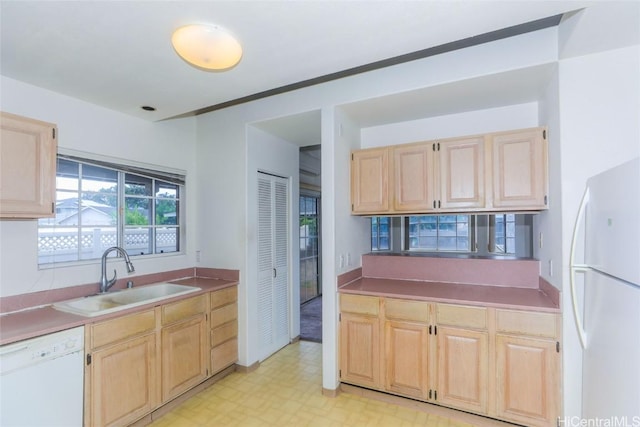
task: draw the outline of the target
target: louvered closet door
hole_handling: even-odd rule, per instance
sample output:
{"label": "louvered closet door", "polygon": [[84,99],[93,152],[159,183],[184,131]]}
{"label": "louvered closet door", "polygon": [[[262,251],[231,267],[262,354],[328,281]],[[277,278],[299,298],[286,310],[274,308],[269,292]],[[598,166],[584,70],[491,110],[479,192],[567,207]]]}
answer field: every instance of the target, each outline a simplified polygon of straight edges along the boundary
{"label": "louvered closet door", "polygon": [[258,178],[258,224],[258,323],[260,342],[260,359],[264,360],[272,354],[289,343],[289,285],[288,246],[290,238],[288,234],[289,188],[287,179],[259,173]]}

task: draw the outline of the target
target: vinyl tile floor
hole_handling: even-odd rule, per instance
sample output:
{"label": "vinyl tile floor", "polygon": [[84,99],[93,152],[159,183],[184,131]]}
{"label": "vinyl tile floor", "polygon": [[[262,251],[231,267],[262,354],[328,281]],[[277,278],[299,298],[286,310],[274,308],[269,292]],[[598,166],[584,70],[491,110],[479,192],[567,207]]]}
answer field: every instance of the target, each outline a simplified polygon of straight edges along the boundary
{"label": "vinyl tile floor", "polygon": [[250,373],[233,373],[194,396],[152,423],[152,427],[247,426],[388,426],[469,427],[473,425],[424,412],[347,393],[341,393],[336,397],[325,397],[322,393],[322,345],[314,342],[299,341],[284,348],[260,364],[258,369]]}

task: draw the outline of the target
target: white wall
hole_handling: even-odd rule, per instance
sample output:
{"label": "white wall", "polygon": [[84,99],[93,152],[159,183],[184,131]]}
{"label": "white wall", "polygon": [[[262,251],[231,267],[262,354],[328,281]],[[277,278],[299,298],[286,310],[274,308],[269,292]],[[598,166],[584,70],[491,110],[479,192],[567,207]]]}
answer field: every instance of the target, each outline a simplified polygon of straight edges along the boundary
{"label": "white wall", "polygon": [[545,123],[547,127],[549,178],[548,210],[534,217],[534,229],[538,230],[538,235],[534,237],[534,257],[540,260],[541,270],[541,275],[557,288],[562,290],[561,275],[561,271],[556,269],[554,278],[550,273],[554,264],[559,268],[562,264],[562,246],[559,241],[562,231],[562,221],[561,151],[559,97],[559,83],[557,72],[547,88],[543,97],[539,103],[539,115],[541,123]]}
{"label": "white wall", "polygon": [[[250,125],[247,128],[247,143],[248,149],[246,205],[247,203],[246,246],[245,284],[246,292],[246,319],[248,328],[240,330],[240,340],[246,345],[246,349],[239,349],[246,366],[264,358],[258,346],[260,339],[259,334],[257,290],[258,273],[257,269],[258,235],[258,172],[264,172],[283,177],[288,179],[290,192],[289,203],[290,207],[289,218],[289,279],[290,298],[289,302],[290,318],[290,338],[296,338],[300,333],[299,245],[299,184],[298,169],[299,147]],[[246,340],[241,336],[246,333]]]}
{"label": "white wall", "polygon": [[331,222],[324,221],[322,234],[323,250],[323,388],[332,390],[339,385],[338,371],[339,365],[337,337],[339,333],[338,312],[337,276],[362,265],[361,255],[370,251],[370,219],[351,215],[350,202],[350,151],[361,148],[360,129],[343,111],[339,109],[324,109],[323,117],[322,161],[328,160],[333,167],[327,177],[323,166],[322,182],[323,194],[335,195],[331,197],[323,197],[322,202],[323,213],[330,212]]}
{"label": "white wall", "polygon": [[362,147],[367,148],[407,143],[444,138],[481,134],[505,130],[519,129],[546,125],[538,120],[538,102],[528,103],[501,107],[428,118],[365,128],[362,129]]}
{"label": "white wall", "polygon": [[588,6],[564,17],[561,22],[558,41],[559,57],[563,59],[597,53],[637,45],[640,38],[640,2],[633,0],[625,0],[621,1],[605,1],[593,2]]}
{"label": "white wall", "polygon": [[[1,76],[2,95],[0,109],[3,111],[58,124],[58,147],[174,169],[186,171],[188,185],[186,210],[188,223],[195,223],[195,192],[197,185],[195,166],[195,119],[191,118],[155,123],[145,121]],[[99,260],[72,266],[58,266],[54,268],[39,269],[37,255],[37,221],[4,221],[0,222],[0,297],[66,287],[95,282],[96,286],[100,276]],[[148,258],[143,261],[134,259],[136,275],[183,268],[194,265],[193,250],[196,238],[195,229],[187,229],[187,251],[182,255]],[[120,277],[128,277],[124,263],[113,263]]]}

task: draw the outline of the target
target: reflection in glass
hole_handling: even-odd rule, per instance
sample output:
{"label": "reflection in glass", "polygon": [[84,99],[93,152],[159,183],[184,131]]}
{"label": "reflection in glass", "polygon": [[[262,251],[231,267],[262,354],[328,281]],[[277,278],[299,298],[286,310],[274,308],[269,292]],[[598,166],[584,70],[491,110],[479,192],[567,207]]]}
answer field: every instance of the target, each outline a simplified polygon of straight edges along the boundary
{"label": "reflection in glass", "polygon": [[412,216],[408,217],[408,231],[409,249],[416,249],[438,251],[469,251],[470,246],[469,231],[469,215],[424,215],[422,216]]}

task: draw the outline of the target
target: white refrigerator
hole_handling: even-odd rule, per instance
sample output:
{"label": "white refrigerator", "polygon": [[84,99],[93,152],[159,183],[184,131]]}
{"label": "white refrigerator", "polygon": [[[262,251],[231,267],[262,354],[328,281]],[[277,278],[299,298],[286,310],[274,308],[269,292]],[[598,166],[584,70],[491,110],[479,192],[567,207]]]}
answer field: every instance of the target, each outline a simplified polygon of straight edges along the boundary
{"label": "white refrigerator", "polygon": [[[582,418],[598,425],[640,426],[640,157],[632,160],[589,179],[574,231],[571,255],[571,287],[575,319],[583,351],[582,406]],[[576,279],[581,279],[583,292],[582,301],[578,301],[576,290]]]}

